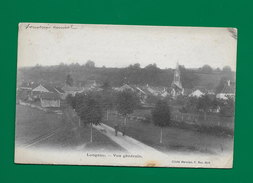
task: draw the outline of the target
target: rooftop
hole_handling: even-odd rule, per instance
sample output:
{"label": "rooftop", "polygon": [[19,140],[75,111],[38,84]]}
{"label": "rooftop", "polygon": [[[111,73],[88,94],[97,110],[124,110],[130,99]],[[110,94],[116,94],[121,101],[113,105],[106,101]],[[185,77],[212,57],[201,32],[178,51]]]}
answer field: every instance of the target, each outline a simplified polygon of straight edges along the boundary
{"label": "rooftop", "polygon": [[44,99],[53,100],[59,100],[60,98],[59,94],[55,93],[42,93],[40,96],[40,98]]}

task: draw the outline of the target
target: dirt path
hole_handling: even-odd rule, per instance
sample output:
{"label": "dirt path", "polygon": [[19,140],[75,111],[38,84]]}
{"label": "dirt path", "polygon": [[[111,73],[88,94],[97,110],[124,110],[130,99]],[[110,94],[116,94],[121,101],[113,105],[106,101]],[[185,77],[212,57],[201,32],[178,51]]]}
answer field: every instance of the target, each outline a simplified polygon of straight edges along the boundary
{"label": "dirt path", "polygon": [[140,154],[150,156],[150,155],[154,155],[157,157],[163,158],[167,158],[169,157],[165,154],[159,151],[132,138],[128,136],[123,136],[121,132],[120,133],[119,131],[117,136],[115,136],[115,130],[112,128],[102,123],[100,124],[102,125],[95,126],[93,127],[103,133],[111,139],[122,147],[126,149],[130,154]]}

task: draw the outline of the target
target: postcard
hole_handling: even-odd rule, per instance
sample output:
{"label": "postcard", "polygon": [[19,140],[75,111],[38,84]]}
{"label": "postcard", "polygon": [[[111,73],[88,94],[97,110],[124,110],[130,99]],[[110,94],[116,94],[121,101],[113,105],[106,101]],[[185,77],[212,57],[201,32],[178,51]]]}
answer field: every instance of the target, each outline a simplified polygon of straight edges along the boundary
{"label": "postcard", "polygon": [[29,23],[20,23],[18,35],[17,83],[16,98],[15,143],[15,163],[22,164],[53,164],[76,165],[121,166],[156,167],[226,168],[233,168],[234,132],[235,100],[236,68],[237,38],[237,28],[180,27],[156,26],[106,25]]}

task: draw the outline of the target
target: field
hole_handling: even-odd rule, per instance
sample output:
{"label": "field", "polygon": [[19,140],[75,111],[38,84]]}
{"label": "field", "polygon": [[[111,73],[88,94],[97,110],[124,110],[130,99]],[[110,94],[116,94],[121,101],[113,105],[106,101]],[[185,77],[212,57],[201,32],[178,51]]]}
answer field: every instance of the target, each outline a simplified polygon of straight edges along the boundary
{"label": "field", "polygon": [[230,80],[234,80],[235,73],[231,73],[230,75],[221,73],[217,74],[205,74],[197,73],[197,74],[200,78],[198,85],[199,86],[205,86],[209,83],[213,83],[213,86],[216,87],[218,86],[220,81],[223,76],[225,76],[229,78]]}
{"label": "field", "polygon": [[43,111],[26,106],[16,105],[16,125],[15,142],[16,146],[33,147],[39,148],[48,147],[54,149],[66,149],[89,150],[102,152],[115,151],[124,152],[125,150],[106,136],[93,128],[93,143],[90,142],[90,127],[79,126],[78,121],[76,121],[69,116],[67,111],[62,115],[58,115],[54,113],[47,113]]}
{"label": "field", "polygon": [[[211,127],[217,127],[226,128],[229,130],[233,131],[234,127],[234,119],[232,118],[225,117],[221,117],[217,114],[207,114],[206,119],[206,121],[204,121],[204,114],[199,113],[201,114],[183,113],[179,112],[178,109],[174,108],[171,108],[172,112],[172,119],[180,123],[185,123],[189,124],[196,125]],[[149,110],[136,110],[130,115],[132,116],[145,117],[150,116],[151,118],[151,111]]]}
{"label": "field", "polygon": [[[174,151],[193,152],[205,153],[214,154],[221,153],[225,151],[231,152],[233,147],[233,135],[225,133],[219,133],[218,129],[215,127],[213,128],[200,126],[200,127],[183,123],[172,122],[171,126],[163,129],[163,143],[161,144],[159,143],[160,137],[160,127],[155,126],[151,123],[147,123],[137,120],[133,120],[127,119],[127,130],[126,134],[131,137],[164,152]],[[124,119],[118,116],[114,115],[110,115],[109,120],[104,120],[104,123],[112,127],[117,123],[123,124]],[[140,111],[136,111],[135,114],[140,113]],[[216,132],[218,131],[218,135]]]}

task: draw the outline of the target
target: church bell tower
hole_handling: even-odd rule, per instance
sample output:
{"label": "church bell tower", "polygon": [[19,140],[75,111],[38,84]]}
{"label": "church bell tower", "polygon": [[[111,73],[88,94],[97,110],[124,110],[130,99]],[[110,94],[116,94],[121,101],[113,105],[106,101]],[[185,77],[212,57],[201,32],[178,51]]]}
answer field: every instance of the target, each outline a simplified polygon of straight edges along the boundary
{"label": "church bell tower", "polygon": [[184,91],[184,90],[181,83],[180,76],[180,72],[178,63],[177,63],[174,73],[174,75],[173,80],[171,85],[172,91],[172,95],[173,97],[177,97],[178,95],[182,95]]}

